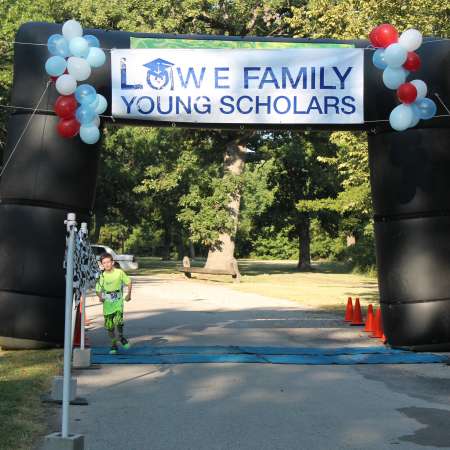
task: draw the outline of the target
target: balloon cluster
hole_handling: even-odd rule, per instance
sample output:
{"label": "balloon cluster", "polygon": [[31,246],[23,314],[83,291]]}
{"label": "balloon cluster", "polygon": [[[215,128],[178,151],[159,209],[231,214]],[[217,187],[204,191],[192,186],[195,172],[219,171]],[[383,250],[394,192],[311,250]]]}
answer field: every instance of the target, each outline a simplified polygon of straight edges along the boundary
{"label": "balloon cluster", "polygon": [[399,36],[397,30],[391,24],[382,24],[373,29],[369,36],[371,44],[377,49],[373,55],[373,63],[379,69],[383,70],[383,82],[388,89],[397,90],[397,97],[401,104],[394,108],[390,114],[389,121],[393,129],[400,131],[416,126],[420,119],[430,119],[435,116],[437,109],[435,102],[427,97],[427,86],[424,81],[417,79],[410,82],[405,81],[410,72],[414,72],[420,69],[421,63],[419,55],[415,52],[422,43],[422,35],[418,30],[408,29]]}
{"label": "balloon cluster", "polygon": [[100,67],[104,64],[106,57],[97,38],[92,35],[83,35],[83,30],[80,24],[74,20],[64,22],[62,29],[62,34],[54,34],[49,37],[47,47],[52,56],[46,61],[45,68],[47,73],[55,83],[56,89],[60,95],[55,102],[54,110],[60,119],[57,126],[58,133],[63,137],[70,138],[79,134],[82,141],[87,144],[95,144],[100,138],[100,120],[99,115],[104,113],[107,107],[107,102],[104,96],[97,93],[94,87],[88,84],[82,84],[78,86],[78,82],[85,81],[90,77],[92,69]]}

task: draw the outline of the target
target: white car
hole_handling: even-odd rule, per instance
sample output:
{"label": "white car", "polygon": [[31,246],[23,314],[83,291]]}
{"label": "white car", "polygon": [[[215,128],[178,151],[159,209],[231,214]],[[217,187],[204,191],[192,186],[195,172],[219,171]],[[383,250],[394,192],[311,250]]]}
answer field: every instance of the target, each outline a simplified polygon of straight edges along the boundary
{"label": "white car", "polygon": [[120,255],[113,251],[110,247],[103,245],[92,245],[93,252],[96,256],[97,260],[99,260],[101,254],[106,253],[111,254],[114,260],[115,264],[119,266],[123,270],[134,270],[138,269],[138,264],[133,255]]}

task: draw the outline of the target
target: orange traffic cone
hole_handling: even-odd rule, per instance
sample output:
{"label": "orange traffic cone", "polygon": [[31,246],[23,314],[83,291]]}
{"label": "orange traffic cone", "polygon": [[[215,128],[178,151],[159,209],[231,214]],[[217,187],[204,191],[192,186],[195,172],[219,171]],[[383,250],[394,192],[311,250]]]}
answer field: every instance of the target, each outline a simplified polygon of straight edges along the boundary
{"label": "orange traffic cone", "polygon": [[373,308],[372,304],[369,304],[367,312],[365,327],[364,331],[367,332],[373,332],[374,325],[374,321]]}
{"label": "orange traffic cone", "polygon": [[353,313],[353,319],[351,323],[352,326],[363,326],[364,324],[362,320],[362,317],[360,303],[359,298],[356,298],[355,303],[355,305]]}
{"label": "orange traffic cone", "polygon": [[381,308],[378,308],[375,315],[374,325],[374,329],[372,334],[371,337],[374,338],[381,338],[383,333],[382,334],[381,314]]}
{"label": "orange traffic cone", "polygon": [[[73,343],[73,347],[80,347],[81,345],[81,328],[82,324],[81,319],[81,301],[77,308],[76,313],[76,319],[74,333]],[[85,332],[85,347],[90,347],[90,342]]]}
{"label": "orange traffic cone", "polygon": [[353,319],[353,309],[352,298],[350,297],[348,297],[347,305],[346,310],[345,316],[344,320],[347,322],[351,322]]}

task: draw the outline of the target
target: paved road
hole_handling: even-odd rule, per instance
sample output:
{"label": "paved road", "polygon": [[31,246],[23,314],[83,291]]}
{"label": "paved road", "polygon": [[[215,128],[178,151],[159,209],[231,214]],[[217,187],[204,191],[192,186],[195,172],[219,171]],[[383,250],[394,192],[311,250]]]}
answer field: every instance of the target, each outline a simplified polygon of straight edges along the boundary
{"label": "paved road", "polygon": [[[295,366],[256,364],[184,364],[186,365],[104,366],[99,370],[78,371],[78,395],[88,397],[89,406],[72,407],[71,430],[85,435],[87,450],[200,450],[381,449],[417,449],[450,448],[450,367],[445,365]],[[251,345],[331,347],[344,346],[373,346],[373,342],[357,329],[347,327],[334,315],[301,308],[293,302],[237,292],[220,284],[153,277],[135,278],[134,298],[126,307],[126,331],[133,345]],[[87,311],[94,324],[89,333],[93,346],[107,345],[106,334],[102,327],[100,305],[90,298]]]}

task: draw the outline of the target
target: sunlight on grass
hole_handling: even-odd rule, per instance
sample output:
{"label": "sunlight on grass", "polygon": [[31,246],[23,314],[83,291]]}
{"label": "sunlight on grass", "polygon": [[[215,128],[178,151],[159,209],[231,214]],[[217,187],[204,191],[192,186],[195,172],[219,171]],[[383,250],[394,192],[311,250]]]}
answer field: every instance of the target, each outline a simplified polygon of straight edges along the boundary
{"label": "sunlight on grass", "polygon": [[40,350],[4,351],[0,350],[0,450],[16,449],[21,450],[29,450],[39,437],[47,432],[47,424],[46,409],[41,402],[40,396],[50,389],[52,377],[58,373],[62,364],[62,350]]}
{"label": "sunlight on grass", "polygon": [[[378,303],[379,298],[377,278],[350,273],[351,268],[348,264],[335,262],[315,262],[311,272],[298,272],[296,268],[296,261],[272,260],[260,260],[240,259],[239,266],[242,277],[240,284],[232,283],[231,276],[218,276],[202,274],[194,274],[192,280],[213,283],[225,283],[234,289],[244,292],[254,293],[276,298],[292,300],[307,306],[340,312],[344,310],[348,297],[359,297],[363,306],[369,303]],[[156,275],[165,278],[185,277],[175,270],[181,265],[181,261],[163,261],[159,258],[139,258],[140,269],[131,274],[136,275]],[[197,259],[191,265],[202,267],[205,263],[205,259]]]}

